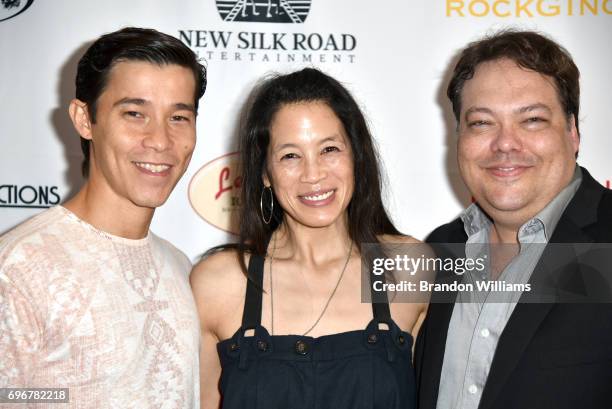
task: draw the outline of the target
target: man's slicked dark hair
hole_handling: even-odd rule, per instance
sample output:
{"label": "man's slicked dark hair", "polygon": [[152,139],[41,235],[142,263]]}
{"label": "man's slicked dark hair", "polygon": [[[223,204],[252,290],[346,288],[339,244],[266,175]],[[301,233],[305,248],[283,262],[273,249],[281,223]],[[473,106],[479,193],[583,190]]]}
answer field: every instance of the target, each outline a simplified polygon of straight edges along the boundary
{"label": "man's slicked dark hair", "polygon": [[[148,62],[159,66],[173,64],[190,69],[193,73],[196,85],[194,92],[194,105],[197,113],[199,100],[204,94],[207,82],[207,75],[206,68],[198,62],[198,58],[192,50],[176,38],[167,34],[151,29],[129,27],[101,36],[91,45],[79,61],[76,78],[76,98],[87,104],[89,114],[92,122],[96,122],[96,111],[98,99],[106,87],[111,69],[119,62],[132,61],[139,61]],[[84,176],[88,177],[90,141],[81,137],[81,146],[84,156],[82,171]]]}
{"label": "man's slicked dark hair", "polygon": [[579,125],[578,121],[580,92],[579,83],[579,71],[568,51],[552,40],[538,33],[531,31],[520,31],[513,29],[505,29],[470,44],[463,50],[459,60],[454,69],[453,75],[447,89],[447,95],[451,102],[456,120],[460,123],[461,103],[461,93],[465,82],[472,78],[478,65],[482,63],[506,58],[513,61],[522,68],[531,70],[550,77],[554,80],[561,105],[568,118],[574,117],[576,128],[579,132]]}
{"label": "man's slicked dark hair", "polygon": [[365,119],[357,103],[345,87],[333,78],[316,69],[306,68],[286,75],[277,75],[268,79],[259,85],[253,94],[240,135],[240,147],[242,170],[242,208],[240,222],[239,242],[234,246],[227,245],[214,248],[212,252],[225,248],[237,248],[240,264],[245,273],[244,253],[265,254],[267,245],[274,230],[283,222],[284,216],[283,208],[277,205],[270,209],[269,202],[264,203],[264,212],[272,215],[271,224],[265,224],[262,219],[260,204],[263,187],[262,176],[266,170],[268,148],[271,136],[270,129],[276,113],[284,106],[294,104],[317,102],[327,105],[342,123],[348,137],[353,157],[354,191],[348,207],[348,234],[357,247],[364,243],[379,243],[378,235],[391,234],[400,234],[391,221],[382,202],[382,180],[377,152]]}

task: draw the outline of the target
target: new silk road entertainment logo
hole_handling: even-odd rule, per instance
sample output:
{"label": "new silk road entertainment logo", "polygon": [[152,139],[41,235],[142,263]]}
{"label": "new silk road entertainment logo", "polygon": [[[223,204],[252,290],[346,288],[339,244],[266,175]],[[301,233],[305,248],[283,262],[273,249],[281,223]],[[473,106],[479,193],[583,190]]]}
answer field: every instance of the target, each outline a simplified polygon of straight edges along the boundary
{"label": "new silk road entertainment logo", "polygon": [[[312,0],[215,0],[222,21],[216,26],[209,22],[206,28],[178,29],[178,38],[193,50],[200,57],[204,58],[208,61],[233,61],[241,64],[262,63],[334,64],[339,63],[353,64],[357,57],[357,38],[353,33],[339,32],[317,31],[304,32],[301,28],[307,25],[289,26],[281,24],[264,24],[268,23],[304,23],[309,14]],[[317,15],[311,15],[309,23],[317,22]],[[230,24],[234,22],[252,23],[250,24]],[[227,29],[230,25],[234,29]],[[325,2],[320,3],[325,6]]]}
{"label": "new silk road entertainment logo", "polygon": [[216,0],[217,8],[222,19],[229,22],[258,22],[281,23],[303,23],[307,18],[310,8],[311,0]]}
{"label": "new silk road entertainment logo", "polygon": [[30,7],[34,0],[0,0],[0,22],[7,20],[20,14]]}

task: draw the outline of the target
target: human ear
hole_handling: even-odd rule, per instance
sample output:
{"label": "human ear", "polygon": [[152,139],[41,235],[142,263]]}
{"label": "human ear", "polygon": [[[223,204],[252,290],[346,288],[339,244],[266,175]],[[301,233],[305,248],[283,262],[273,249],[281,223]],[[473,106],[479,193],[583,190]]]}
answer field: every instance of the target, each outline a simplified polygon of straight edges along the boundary
{"label": "human ear", "polygon": [[70,103],[68,111],[73,125],[81,137],[88,140],[92,140],[92,132],[91,121],[87,107],[87,104],[77,99],[73,99]]}
{"label": "human ear", "polygon": [[569,130],[568,128],[570,140],[572,144],[574,151],[575,154],[577,154],[579,150],[580,138],[580,136],[576,127],[575,119],[575,115],[571,115],[569,119],[569,124],[568,122]]}
{"label": "human ear", "polygon": [[268,174],[267,170],[264,170],[262,176],[262,181],[265,187],[271,187],[271,182],[269,177]]}

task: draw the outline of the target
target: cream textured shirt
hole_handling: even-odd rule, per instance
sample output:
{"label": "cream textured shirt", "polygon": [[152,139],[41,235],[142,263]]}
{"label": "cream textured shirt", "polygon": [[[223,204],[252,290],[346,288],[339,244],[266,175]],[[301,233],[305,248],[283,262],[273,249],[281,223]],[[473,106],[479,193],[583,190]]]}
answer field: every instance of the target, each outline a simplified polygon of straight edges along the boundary
{"label": "cream textured shirt", "polygon": [[42,404],[28,407],[71,408],[199,408],[199,376],[198,365],[199,331],[198,318],[188,280],[191,264],[185,255],[169,243],[151,233],[142,240],[130,240],[110,235],[91,226],[63,207],[57,206],[37,215],[0,238],[0,387],[56,387],[69,388],[70,404]]}

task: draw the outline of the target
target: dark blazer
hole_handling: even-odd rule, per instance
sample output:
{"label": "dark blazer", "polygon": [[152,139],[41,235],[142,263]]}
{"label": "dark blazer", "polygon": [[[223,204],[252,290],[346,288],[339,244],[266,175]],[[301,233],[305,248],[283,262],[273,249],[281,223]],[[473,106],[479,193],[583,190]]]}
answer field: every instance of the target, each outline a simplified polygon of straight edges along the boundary
{"label": "dark blazer", "polygon": [[[612,409],[612,303],[550,303],[544,304],[518,303],[500,337],[478,409],[526,409],[530,408],[579,409]],[[582,167],[582,183],[565,210],[549,242],[554,243],[612,243],[612,192],[596,182],[586,170]],[[415,351],[418,409],[435,409],[436,405],[448,328],[454,304],[432,303],[418,336]],[[431,243],[464,243],[467,239],[461,220],[457,219],[438,228],[426,240]],[[546,251],[533,273],[542,267]]]}

